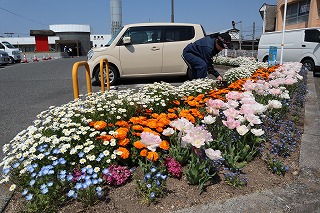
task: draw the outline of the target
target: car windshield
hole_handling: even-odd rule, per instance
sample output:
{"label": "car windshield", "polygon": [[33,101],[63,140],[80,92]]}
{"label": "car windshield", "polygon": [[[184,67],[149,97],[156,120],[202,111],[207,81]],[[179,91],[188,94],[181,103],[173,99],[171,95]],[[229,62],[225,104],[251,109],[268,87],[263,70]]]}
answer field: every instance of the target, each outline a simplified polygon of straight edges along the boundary
{"label": "car windshield", "polygon": [[116,32],[111,38],[107,44],[106,46],[110,46],[114,40],[118,35],[123,28],[124,27],[120,27]]}
{"label": "car windshield", "polygon": [[11,49],[11,48],[15,48],[13,45],[8,42],[4,41],[5,42],[2,42],[5,46]]}

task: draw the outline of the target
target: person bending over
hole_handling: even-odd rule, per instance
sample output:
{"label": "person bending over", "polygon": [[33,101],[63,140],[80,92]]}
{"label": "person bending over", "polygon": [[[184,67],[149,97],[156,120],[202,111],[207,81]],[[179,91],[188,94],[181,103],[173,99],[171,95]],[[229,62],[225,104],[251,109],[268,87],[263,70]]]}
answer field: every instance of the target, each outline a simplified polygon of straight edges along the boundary
{"label": "person bending over", "polygon": [[208,35],[198,40],[193,43],[188,44],[183,50],[183,56],[185,60],[189,63],[192,69],[192,79],[203,78],[207,78],[208,73],[213,74],[219,81],[223,80],[222,76],[220,75],[218,71],[214,69],[213,64],[213,56],[217,55],[221,51],[226,48],[231,49],[231,36],[227,33],[220,34],[216,34]]}

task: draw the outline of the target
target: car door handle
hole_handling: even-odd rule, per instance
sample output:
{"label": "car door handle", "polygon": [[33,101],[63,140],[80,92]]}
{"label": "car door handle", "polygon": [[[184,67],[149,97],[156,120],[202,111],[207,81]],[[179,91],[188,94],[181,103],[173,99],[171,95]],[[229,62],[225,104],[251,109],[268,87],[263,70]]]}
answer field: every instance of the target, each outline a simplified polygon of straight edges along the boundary
{"label": "car door handle", "polygon": [[156,47],[152,47],[151,50],[153,51],[160,50],[160,48]]}
{"label": "car door handle", "polygon": [[302,45],[302,47],[306,47],[306,45]]}

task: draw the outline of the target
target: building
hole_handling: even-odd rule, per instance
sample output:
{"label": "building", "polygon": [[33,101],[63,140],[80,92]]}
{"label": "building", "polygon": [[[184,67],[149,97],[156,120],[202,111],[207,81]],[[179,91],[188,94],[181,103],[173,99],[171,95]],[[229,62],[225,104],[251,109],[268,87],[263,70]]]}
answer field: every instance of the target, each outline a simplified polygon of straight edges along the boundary
{"label": "building", "polygon": [[[320,0],[287,0],[286,24],[286,30],[293,29],[307,28],[316,27],[320,27]],[[276,31],[282,30],[283,17],[284,13],[284,5],[285,1],[283,0],[278,0],[277,3],[276,29]]]}

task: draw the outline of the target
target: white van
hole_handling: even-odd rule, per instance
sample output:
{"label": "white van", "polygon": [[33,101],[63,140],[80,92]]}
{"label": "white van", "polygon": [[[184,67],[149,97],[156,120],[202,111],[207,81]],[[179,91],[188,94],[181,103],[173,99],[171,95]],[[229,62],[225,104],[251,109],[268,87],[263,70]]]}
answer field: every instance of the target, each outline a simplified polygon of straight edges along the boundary
{"label": "white van", "polygon": [[10,58],[10,63],[20,63],[21,61],[21,52],[17,47],[16,49],[13,45],[6,41],[2,40],[0,40],[0,50],[2,50],[8,53],[8,54]]}
{"label": "white van", "polygon": [[136,24],[125,25],[113,36],[105,47],[94,48],[89,51],[87,55],[87,61],[89,65],[91,77],[95,77],[96,81],[100,84],[100,59],[108,59],[109,69],[110,84],[115,85],[118,79],[128,77],[166,76],[181,75],[188,75],[187,66],[181,56],[184,48],[188,44],[205,36],[205,33],[201,25],[197,24],[175,23],[142,23]]}
{"label": "white van", "polygon": [[[313,75],[315,76],[315,73],[320,70],[320,28],[303,28],[305,29],[286,30],[284,35],[283,58],[282,62],[301,62],[308,70],[313,71]],[[277,53],[276,62],[279,63],[280,61],[281,48],[282,36],[282,31],[278,31],[274,32],[269,32],[262,35],[259,42],[257,59],[260,61],[267,62],[269,55],[269,47],[273,46],[277,47]]]}

